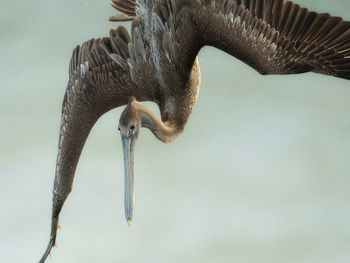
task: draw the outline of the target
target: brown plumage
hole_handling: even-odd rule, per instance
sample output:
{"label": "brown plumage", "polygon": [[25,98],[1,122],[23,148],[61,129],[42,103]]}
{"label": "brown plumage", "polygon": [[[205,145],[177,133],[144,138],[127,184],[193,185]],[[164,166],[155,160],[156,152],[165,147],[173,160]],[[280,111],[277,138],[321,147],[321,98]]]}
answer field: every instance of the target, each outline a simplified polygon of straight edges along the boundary
{"label": "brown plumage", "polygon": [[[114,21],[132,21],[131,38],[125,28],[120,26],[115,30],[111,30],[109,37],[90,40],[74,50],[70,66],[70,77],[63,105],[57,162],[53,196],[52,226],[49,245],[40,262],[44,262],[55,242],[59,214],[66,199],[71,190],[75,171],[83,146],[92,127],[99,117],[111,109],[128,104],[120,119],[119,127],[123,141],[125,164],[125,200],[127,221],[132,220],[133,189],[133,151],[134,143],[141,127],[149,128],[159,140],[166,142],[175,139],[185,127],[199,92],[200,78],[199,64],[195,57],[204,45],[214,46],[242,60],[262,74],[293,74],[312,71],[350,80],[350,23],[328,14],[317,14],[289,1],[277,0],[112,0],[112,5],[122,13],[110,19]],[[161,121],[142,105],[141,101],[152,101],[158,104],[161,115]]]}

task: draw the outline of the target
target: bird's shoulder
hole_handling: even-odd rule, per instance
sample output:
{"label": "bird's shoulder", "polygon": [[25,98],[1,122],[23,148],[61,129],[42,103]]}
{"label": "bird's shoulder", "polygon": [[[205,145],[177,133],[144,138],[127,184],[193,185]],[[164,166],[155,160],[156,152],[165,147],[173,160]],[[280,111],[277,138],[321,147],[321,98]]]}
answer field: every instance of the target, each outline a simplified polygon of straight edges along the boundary
{"label": "bird's shoulder", "polygon": [[[148,62],[151,64],[155,61],[151,61],[157,56],[161,56],[162,62],[164,66],[176,67],[180,65],[185,68],[183,65],[189,63],[189,68],[186,70],[190,70],[194,59],[192,58],[197,51],[193,45],[195,36],[191,15],[192,1],[176,0],[169,1],[167,0],[141,0],[137,1],[131,0],[112,0],[112,5],[123,14],[114,17],[122,17],[125,15],[132,19],[131,33],[133,41],[134,47],[137,48],[138,55],[142,55],[152,59]],[[192,57],[187,61],[182,61],[182,58]]]}

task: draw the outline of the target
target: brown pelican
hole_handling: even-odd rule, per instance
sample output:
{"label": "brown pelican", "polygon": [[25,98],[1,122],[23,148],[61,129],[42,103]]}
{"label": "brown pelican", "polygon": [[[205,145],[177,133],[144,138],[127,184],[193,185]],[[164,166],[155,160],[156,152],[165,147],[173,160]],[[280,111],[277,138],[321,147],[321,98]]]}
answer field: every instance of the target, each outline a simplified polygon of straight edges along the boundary
{"label": "brown pelican", "polygon": [[[134,166],[133,154],[136,140],[142,127],[147,128],[161,141],[169,142],[175,139],[184,129],[198,95],[200,83],[200,69],[196,57],[200,49],[206,45],[218,48],[245,62],[262,74],[294,74],[312,71],[350,80],[350,22],[344,21],[339,17],[309,11],[290,1],[274,0],[112,0],[112,5],[123,14],[111,17],[111,21],[132,21],[131,37],[125,28],[121,26],[110,31],[109,37],[90,40],[74,49],[70,65],[70,74],[68,86],[63,103],[57,162],[53,194],[52,224],[49,245],[40,262],[44,262],[55,242],[60,211],[71,190],[74,176],[80,154],[91,128],[101,115],[112,109],[123,105],[127,105],[120,118],[119,127],[123,145],[125,170],[125,213],[127,221],[131,222],[133,214],[134,190]],[[161,119],[141,104],[142,100],[156,102],[159,107]]]}

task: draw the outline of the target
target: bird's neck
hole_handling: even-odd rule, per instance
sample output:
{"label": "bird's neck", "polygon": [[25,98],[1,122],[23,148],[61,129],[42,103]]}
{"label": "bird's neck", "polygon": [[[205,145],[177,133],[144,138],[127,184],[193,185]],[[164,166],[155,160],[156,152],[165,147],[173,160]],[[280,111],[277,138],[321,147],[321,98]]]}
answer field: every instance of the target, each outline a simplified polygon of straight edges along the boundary
{"label": "bird's neck", "polygon": [[192,70],[183,78],[178,78],[175,86],[177,87],[176,92],[171,92],[167,93],[160,99],[162,103],[159,103],[161,118],[160,118],[140,103],[135,101],[128,105],[134,109],[141,121],[142,127],[147,128],[160,140],[164,142],[170,142],[177,138],[178,135],[182,132],[186,125],[192,112],[195,102],[196,102],[200,87],[200,68],[198,60],[196,58],[192,66]]}
{"label": "bird's neck", "polygon": [[142,127],[149,129],[159,140],[166,143],[172,141],[181,133],[182,129],[176,122],[167,121],[163,121],[151,111],[144,106],[140,102],[135,102],[132,106],[136,111],[139,118],[140,118]]}

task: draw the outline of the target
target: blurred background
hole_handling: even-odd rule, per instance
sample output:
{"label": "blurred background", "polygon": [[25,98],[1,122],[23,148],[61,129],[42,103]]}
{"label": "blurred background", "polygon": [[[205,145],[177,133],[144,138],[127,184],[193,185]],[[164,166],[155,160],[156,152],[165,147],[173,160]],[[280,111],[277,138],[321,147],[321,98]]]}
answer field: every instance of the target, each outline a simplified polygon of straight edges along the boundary
{"label": "blurred background", "polygon": [[[202,71],[202,87],[198,101],[185,131],[174,143],[165,145],[156,140],[147,130],[142,132],[136,150],[136,213],[133,227],[129,228],[124,220],[123,199],[123,162],[121,141],[116,129],[121,109],[116,109],[103,116],[94,128],[83,151],[77,171],[73,190],[61,214],[62,229],[58,234],[58,247],[53,250],[47,262],[86,262],[161,263],[196,262],[285,263],[292,262],[319,263],[350,262],[350,81],[310,73],[296,76],[261,76],[241,62],[213,48],[205,48],[199,54]],[[73,47],[90,38],[108,35],[108,30],[118,25],[108,22],[108,17],[115,14],[108,0],[66,0],[56,1],[38,0],[24,1],[0,0],[0,122],[0,263],[38,262],[47,245],[50,227],[52,190],[56,157],[61,105],[68,77],[68,65]],[[319,1],[297,0],[300,4],[321,12],[329,12],[349,20],[350,4],[348,0]],[[156,106],[147,103],[154,111]]]}

